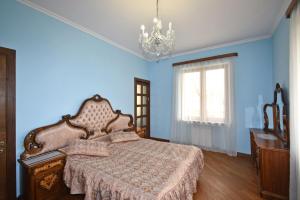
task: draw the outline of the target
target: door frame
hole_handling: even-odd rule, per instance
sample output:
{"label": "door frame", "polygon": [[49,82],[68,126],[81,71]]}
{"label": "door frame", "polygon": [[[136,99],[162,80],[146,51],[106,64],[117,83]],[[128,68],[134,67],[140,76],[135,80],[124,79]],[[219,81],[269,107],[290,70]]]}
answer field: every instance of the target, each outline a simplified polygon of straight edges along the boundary
{"label": "door frame", "polygon": [[15,115],[16,111],[16,82],[16,51],[11,49],[0,47],[0,54],[5,54],[7,58],[6,65],[7,63],[6,74],[7,79],[6,86],[6,170],[7,168],[6,175],[6,183],[7,187],[6,188],[7,192],[6,192],[8,200],[16,200],[16,132],[16,119]]}
{"label": "door frame", "polygon": [[136,120],[137,112],[136,114],[137,103],[136,99],[137,93],[136,86],[137,82],[142,82],[148,84],[149,87],[147,93],[149,98],[148,100],[148,104],[147,108],[148,107],[147,111],[148,119],[147,118],[148,132],[147,131],[146,136],[151,137],[150,134],[150,120],[151,112],[150,114],[151,99],[150,97],[151,85],[149,80],[147,80],[135,77],[134,80],[134,122],[136,126]]}

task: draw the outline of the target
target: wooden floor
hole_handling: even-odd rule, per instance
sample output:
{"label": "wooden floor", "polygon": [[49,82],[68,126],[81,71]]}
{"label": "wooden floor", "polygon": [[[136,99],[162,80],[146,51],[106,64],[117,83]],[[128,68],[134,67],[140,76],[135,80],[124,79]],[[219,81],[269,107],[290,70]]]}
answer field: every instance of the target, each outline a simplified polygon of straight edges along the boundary
{"label": "wooden floor", "polygon": [[[224,154],[209,152],[204,152],[205,160],[205,166],[198,183],[197,189],[197,193],[194,194],[194,200],[261,200],[257,188],[257,178],[254,166],[251,162],[249,157],[230,157]],[[67,200],[81,200],[84,198],[81,196],[69,196],[64,199]]]}
{"label": "wooden floor", "polygon": [[257,200],[261,200],[258,192],[256,171],[249,157],[231,157],[224,154],[209,152],[204,152],[205,160],[205,166],[202,174],[199,180],[197,188],[197,192],[194,196],[193,200]]}

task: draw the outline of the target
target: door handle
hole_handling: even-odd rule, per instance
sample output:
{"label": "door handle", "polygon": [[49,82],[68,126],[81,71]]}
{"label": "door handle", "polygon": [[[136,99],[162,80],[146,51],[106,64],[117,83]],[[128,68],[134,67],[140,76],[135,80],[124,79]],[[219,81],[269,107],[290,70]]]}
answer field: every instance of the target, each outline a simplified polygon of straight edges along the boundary
{"label": "door handle", "polygon": [[0,141],[0,153],[4,152],[5,148],[6,148],[5,141]]}
{"label": "door handle", "polygon": [[5,141],[3,140],[4,141],[0,141],[0,147],[4,147],[5,145]]}

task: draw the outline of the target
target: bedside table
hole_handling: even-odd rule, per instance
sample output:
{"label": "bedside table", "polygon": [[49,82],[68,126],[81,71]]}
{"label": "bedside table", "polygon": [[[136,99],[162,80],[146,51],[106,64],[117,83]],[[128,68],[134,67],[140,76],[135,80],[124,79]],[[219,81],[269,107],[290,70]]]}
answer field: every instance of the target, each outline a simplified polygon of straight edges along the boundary
{"label": "bedside table", "polygon": [[139,135],[139,137],[143,138],[147,138],[146,133],[146,128],[141,128],[139,127],[135,129],[137,135]]}
{"label": "bedside table", "polygon": [[144,129],[139,129],[135,132],[142,138],[146,138],[146,130]]}
{"label": "bedside table", "polygon": [[24,191],[23,198],[25,200],[55,200],[60,199],[63,197],[67,190],[63,180],[63,173],[65,162],[66,155],[58,151],[53,151],[48,153],[43,154],[24,160],[19,160],[20,163],[23,169],[23,193]]}

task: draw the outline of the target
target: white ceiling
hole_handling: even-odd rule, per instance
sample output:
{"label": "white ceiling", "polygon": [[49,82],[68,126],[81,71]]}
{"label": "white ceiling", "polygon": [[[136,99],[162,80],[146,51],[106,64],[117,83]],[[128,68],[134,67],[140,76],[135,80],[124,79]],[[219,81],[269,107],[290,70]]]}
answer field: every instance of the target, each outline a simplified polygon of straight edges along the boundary
{"label": "white ceiling", "polygon": [[[244,40],[253,40],[270,36],[274,30],[290,1],[291,0],[159,0],[160,13],[164,27],[167,27],[169,21],[172,21],[176,34],[176,43],[175,54],[182,53]],[[137,55],[142,55],[138,45],[139,28],[141,24],[145,24],[148,31],[152,26],[152,20],[155,15],[155,0],[53,0],[19,0],[19,1],[93,35]]]}

